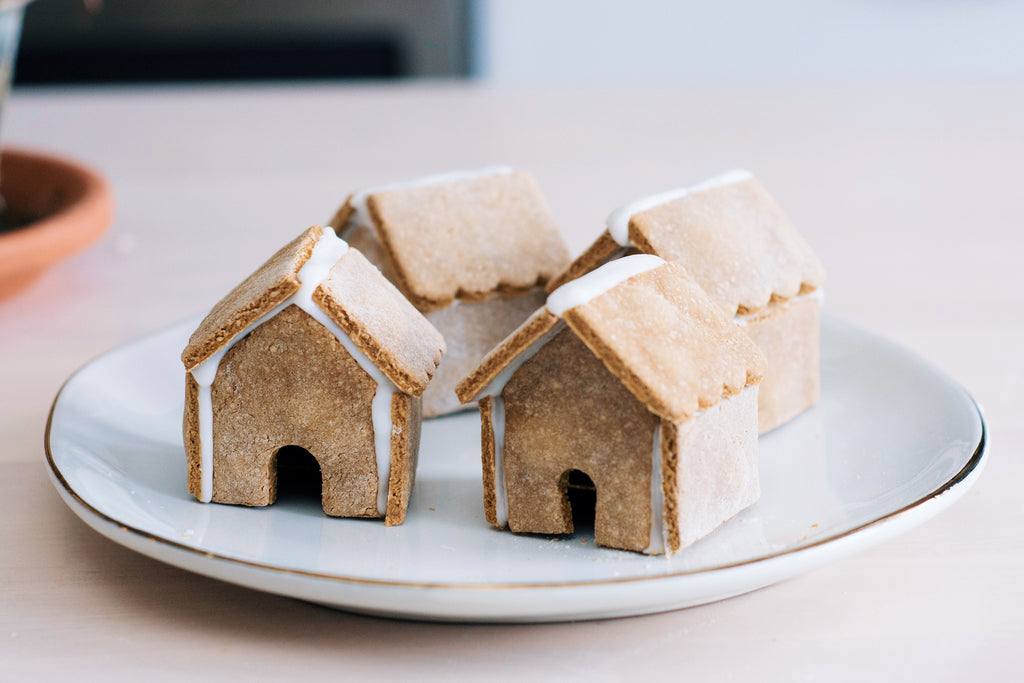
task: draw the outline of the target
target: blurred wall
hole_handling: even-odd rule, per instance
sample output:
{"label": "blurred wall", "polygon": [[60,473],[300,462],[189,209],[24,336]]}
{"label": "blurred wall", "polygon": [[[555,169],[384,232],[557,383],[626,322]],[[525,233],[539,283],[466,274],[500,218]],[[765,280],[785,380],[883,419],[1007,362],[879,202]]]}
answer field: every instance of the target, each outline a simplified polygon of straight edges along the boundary
{"label": "blurred wall", "polygon": [[171,80],[337,78],[465,75],[468,70],[467,37],[470,0],[227,0],[36,0],[27,7],[17,78],[19,83],[126,82]]}
{"label": "blurred wall", "polygon": [[474,28],[473,73],[479,78],[499,83],[596,84],[620,81],[647,85],[661,83],[813,83],[993,80],[1024,77],[1024,3],[1007,0],[724,0],[717,2],[654,0],[480,0]]}

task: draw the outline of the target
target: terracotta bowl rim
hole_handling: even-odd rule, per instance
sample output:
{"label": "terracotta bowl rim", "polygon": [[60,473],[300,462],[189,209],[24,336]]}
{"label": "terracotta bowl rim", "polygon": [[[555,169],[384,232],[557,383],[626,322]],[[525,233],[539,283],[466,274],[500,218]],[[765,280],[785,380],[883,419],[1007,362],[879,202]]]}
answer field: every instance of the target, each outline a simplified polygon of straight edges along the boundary
{"label": "terracotta bowl rim", "polygon": [[74,185],[70,200],[55,211],[23,227],[0,233],[0,278],[44,268],[66,257],[98,239],[108,228],[113,216],[113,196],[107,181],[96,171],[76,161],[48,153],[26,148],[8,147],[2,151],[2,159],[12,158],[22,163],[51,168],[64,176],[59,182]]}

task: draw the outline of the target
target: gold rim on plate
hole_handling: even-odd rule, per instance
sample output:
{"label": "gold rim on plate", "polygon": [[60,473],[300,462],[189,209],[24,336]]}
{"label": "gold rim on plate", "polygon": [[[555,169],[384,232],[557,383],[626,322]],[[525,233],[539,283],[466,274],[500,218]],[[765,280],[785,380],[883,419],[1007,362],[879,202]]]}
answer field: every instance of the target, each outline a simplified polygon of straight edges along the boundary
{"label": "gold rim on plate", "polygon": [[987,426],[982,413],[973,397],[962,389],[975,408],[981,429],[981,435],[973,454],[959,471],[933,491],[904,507],[851,529],[786,550],[730,564],[665,574],[589,581],[514,583],[451,583],[398,581],[344,576],[284,567],[231,557],[173,541],[121,522],[98,510],[86,501],[71,487],[54,462],[50,445],[50,434],[56,406],[67,385],[78,375],[81,369],[71,375],[59,389],[49,411],[44,438],[44,447],[48,465],[55,479],[80,506],[102,521],[115,525],[124,531],[177,550],[246,567],[286,574],[353,584],[394,587],[469,590],[496,590],[575,587],[583,588],[604,585],[663,580],[732,569],[755,564],[802,552],[847,537],[901,516],[937,498],[968,478],[984,460],[987,443]]}

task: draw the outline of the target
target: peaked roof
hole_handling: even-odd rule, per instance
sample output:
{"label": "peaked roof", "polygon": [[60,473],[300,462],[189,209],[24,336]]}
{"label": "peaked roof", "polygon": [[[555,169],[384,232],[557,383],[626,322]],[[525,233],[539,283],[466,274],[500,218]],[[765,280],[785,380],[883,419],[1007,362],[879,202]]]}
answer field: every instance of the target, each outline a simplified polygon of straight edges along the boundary
{"label": "peaked roof", "polygon": [[[766,368],[764,358],[753,343],[678,264],[668,263],[628,278],[588,301],[563,311],[562,320],[621,382],[657,416],[679,422],[762,379]],[[477,369],[457,386],[456,391],[463,402],[472,401],[534,344],[557,327],[560,318],[544,306],[486,356]]]}
{"label": "peaked roof", "polygon": [[[628,246],[683,265],[713,300],[732,315],[753,312],[765,307],[774,299],[788,299],[821,287],[824,279],[824,267],[775,201],[751,174],[741,171],[735,171],[690,188],[685,188],[643,199],[616,212],[609,219],[609,229],[548,288],[553,288],[593,268],[603,260],[616,254],[622,246],[613,233],[627,233],[620,227],[628,227]],[[617,221],[629,221],[627,226],[612,225]]]}
{"label": "peaked roof", "polygon": [[351,195],[330,223],[340,234],[357,223],[372,222],[386,253],[399,288],[421,311],[445,307],[455,299],[482,300],[497,292],[504,294],[524,293],[536,286],[543,286],[569,263],[568,251],[534,179],[529,173],[502,168],[440,175]]}
{"label": "peaked roof", "polygon": [[[401,391],[416,396],[423,392],[443,354],[445,346],[442,336],[363,255],[351,247],[341,255],[312,295],[313,300],[349,337],[353,342]],[[180,357],[190,371],[215,354],[239,334],[300,289],[299,271],[310,258],[323,229],[316,226],[307,230],[283,248],[214,306],[192,335]]]}
{"label": "peaked roof", "polygon": [[307,230],[291,241],[217,303],[200,323],[182,353],[181,359],[187,370],[191,370],[213,355],[238,334],[298,290],[301,284],[297,276],[298,272],[311,256],[319,236],[319,230],[315,227]]}

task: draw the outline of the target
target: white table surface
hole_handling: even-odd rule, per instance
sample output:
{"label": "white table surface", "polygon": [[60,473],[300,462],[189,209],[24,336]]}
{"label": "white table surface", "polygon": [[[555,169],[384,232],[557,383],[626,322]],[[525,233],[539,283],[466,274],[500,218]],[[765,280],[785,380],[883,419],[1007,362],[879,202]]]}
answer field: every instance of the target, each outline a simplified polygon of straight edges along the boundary
{"label": "white table surface", "polygon": [[[108,237],[0,308],[0,680],[155,680],[203,677],[271,680],[562,679],[615,680],[661,674],[680,680],[1006,680],[1020,675],[1024,637],[1024,360],[1024,228],[1024,87],[1019,84],[920,88],[499,91],[435,82],[417,85],[15,92],[3,125],[8,142],[75,156],[104,171],[116,190],[117,218]],[[534,171],[574,252],[583,249],[616,204],[741,165],[752,169],[784,207],[829,268],[826,311],[906,344],[960,380],[985,408],[992,442],[990,464],[976,487],[951,509],[913,531],[861,554],[753,594],[675,613],[601,622],[531,626],[431,625],[350,615],[197,577],[125,550],[94,533],[61,503],[45,474],[41,435],[51,400],[67,375],[98,353],[205,309],[300,229],[327,220],[350,189],[440,171],[496,163],[514,164]]]}

